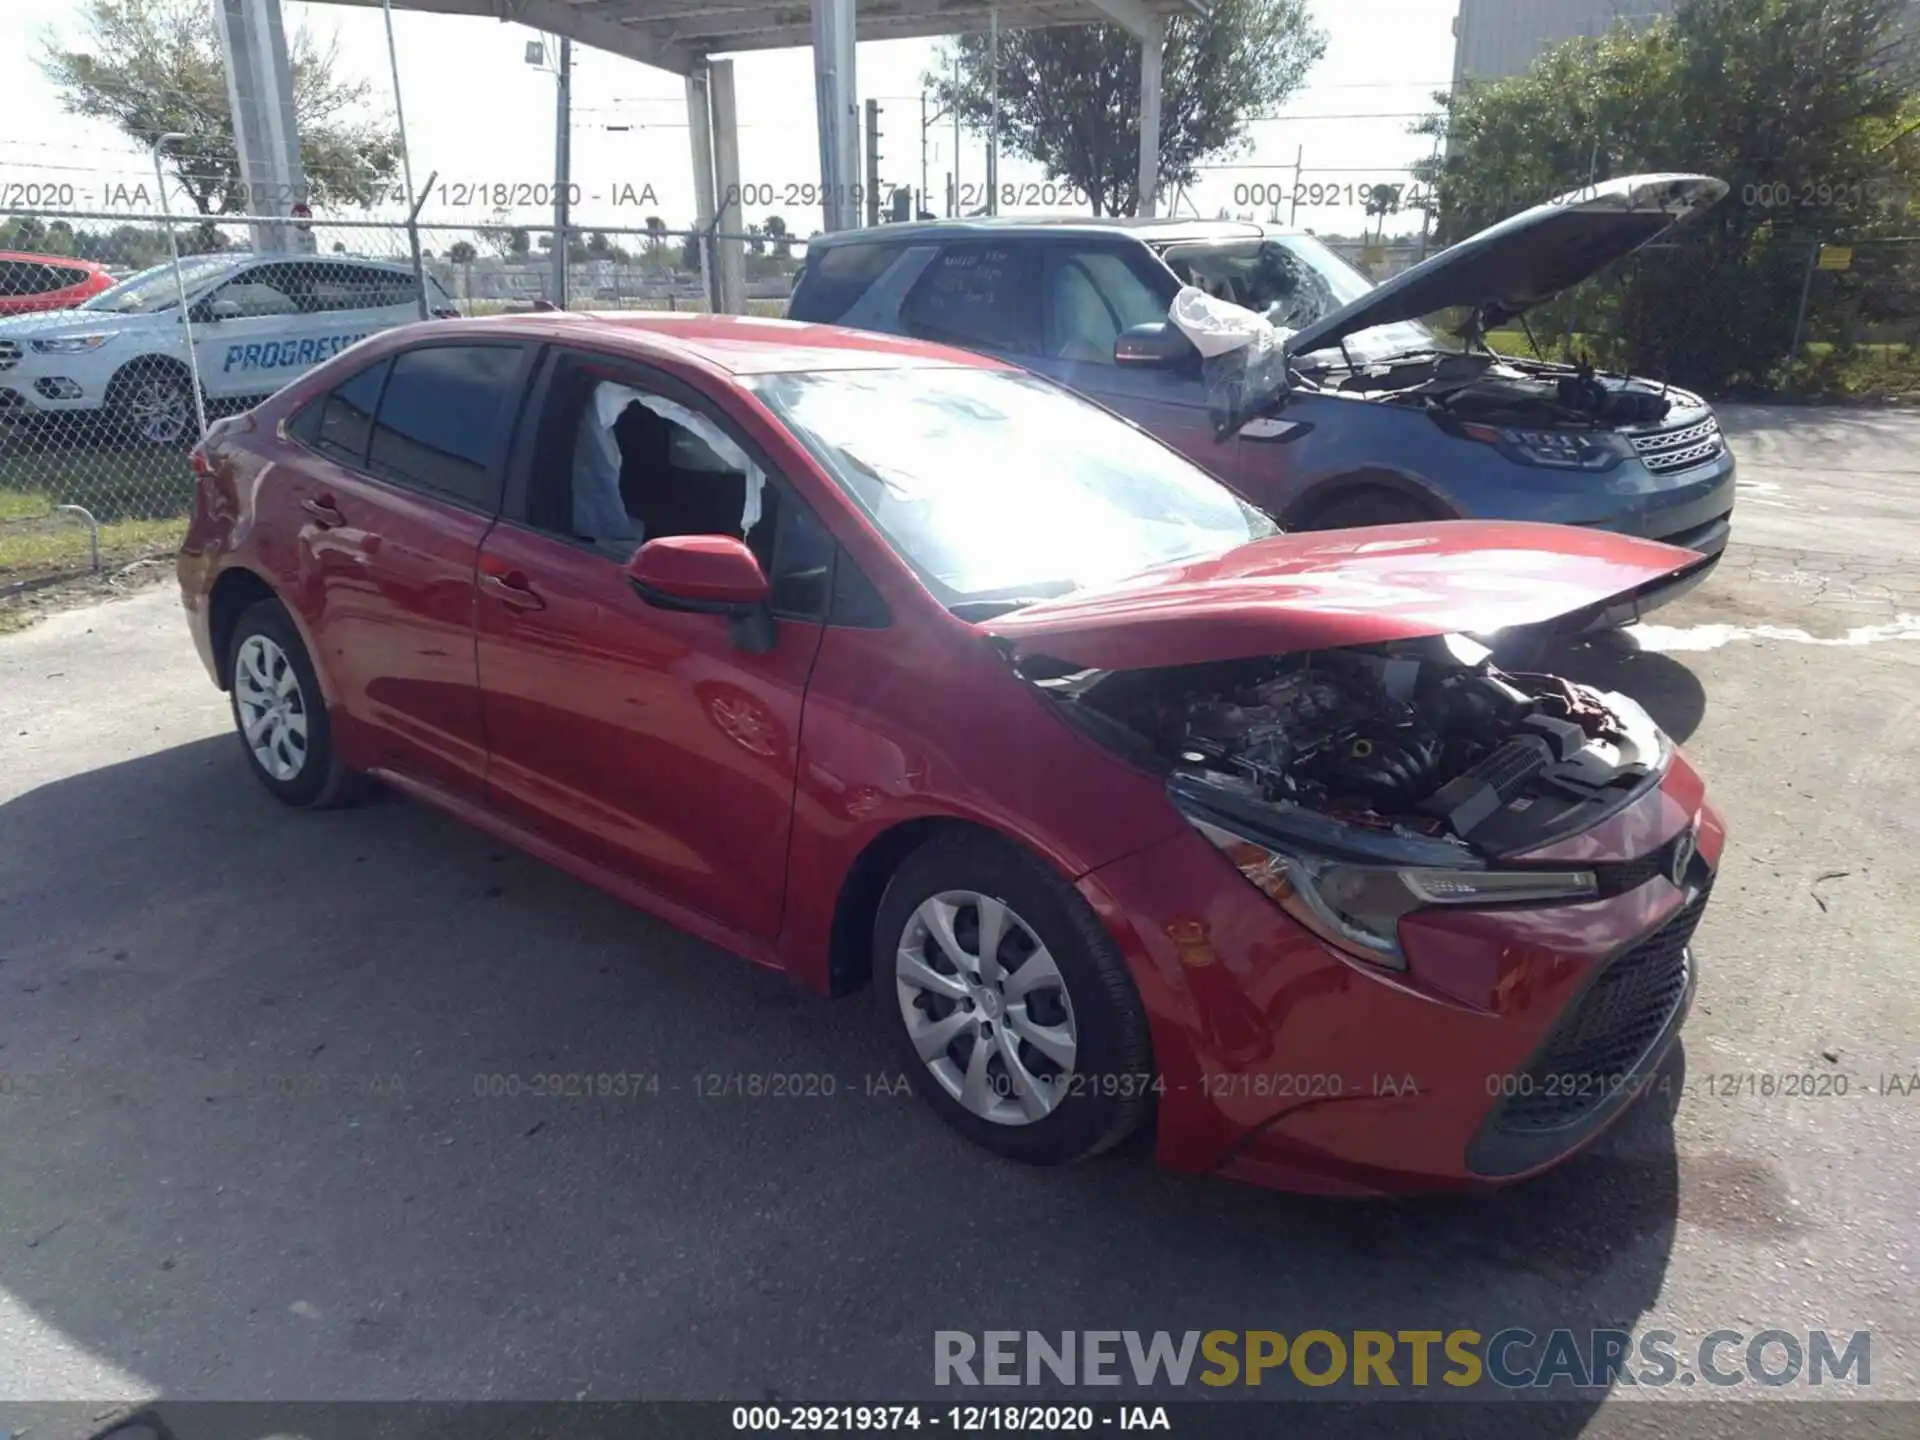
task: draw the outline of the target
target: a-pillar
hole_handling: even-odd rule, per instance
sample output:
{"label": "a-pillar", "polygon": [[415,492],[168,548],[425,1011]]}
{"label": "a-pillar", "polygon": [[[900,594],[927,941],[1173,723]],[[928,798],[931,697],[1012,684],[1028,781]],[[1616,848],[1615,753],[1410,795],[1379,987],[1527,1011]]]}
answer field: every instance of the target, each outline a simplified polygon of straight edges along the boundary
{"label": "a-pillar", "polygon": [[[216,0],[214,8],[223,50],[235,139],[248,214],[289,215],[294,205],[309,201],[300,153],[289,58],[279,0]],[[315,251],[314,237],[289,225],[255,225],[251,240],[255,251]]]}

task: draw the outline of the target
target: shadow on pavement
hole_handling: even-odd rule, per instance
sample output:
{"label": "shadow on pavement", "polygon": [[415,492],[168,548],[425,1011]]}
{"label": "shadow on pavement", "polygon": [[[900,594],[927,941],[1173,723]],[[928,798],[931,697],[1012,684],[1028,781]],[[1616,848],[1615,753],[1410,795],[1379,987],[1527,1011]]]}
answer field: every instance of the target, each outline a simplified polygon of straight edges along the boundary
{"label": "shadow on pavement", "polygon": [[[997,1161],[949,1133],[897,1084],[869,995],[821,1002],[411,803],[297,815],[266,798],[225,736],[54,782],[0,807],[0,1056],[13,1092],[0,1110],[0,1285],[38,1324],[14,1365],[98,1393],[105,1374],[169,1398],[423,1398],[1036,1399],[1047,1393],[934,1390],[934,1330],[1474,1330],[1631,1327],[1658,1295],[1674,1235],[1679,1171],[1669,1122],[1649,1104],[1632,1111],[1593,1151],[1540,1180],[1491,1196],[1360,1204],[1304,1199],[1158,1172],[1140,1143],[1085,1166],[1039,1171]],[[1527,1433],[1572,1437],[1592,1405],[1558,1386]],[[752,1096],[713,1076],[788,1076],[786,1097]]]}

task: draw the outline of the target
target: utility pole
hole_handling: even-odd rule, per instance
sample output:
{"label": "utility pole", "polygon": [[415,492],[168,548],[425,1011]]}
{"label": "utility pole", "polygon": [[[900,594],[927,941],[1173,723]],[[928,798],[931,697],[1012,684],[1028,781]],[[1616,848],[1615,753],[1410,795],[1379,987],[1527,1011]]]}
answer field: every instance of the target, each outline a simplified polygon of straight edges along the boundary
{"label": "utility pole", "polygon": [[954,56],[953,79],[955,102],[952,108],[953,143],[951,192],[952,200],[951,217],[957,218],[963,213],[960,169],[961,118],[958,97],[961,71],[957,47]]}
{"label": "utility pole", "polygon": [[923,88],[920,98],[920,181],[919,192],[921,199],[916,202],[916,216],[928,193],[928,159],[927,136],[929,119],[927,107],[927,94]]}
{"label": "utility pole", "polygon": [[570,172],[570,105],[571,37],[561,36],[557,76],[556,155],[552,262],[554,302],[562,311],[568,308],[568,243]]}
{"label": "utility pole", "polygon": [[1296,150],[1295,178],[1290,199],[1289,219],[1288,223],[1290,228],[1296,226],[1297,210],[1301,181],[1304,152],[1304,147],[1302,143]]}
{"label": "utility pole", "polygon": [[880,161],[879,102],[870,98],[865,103],[866,127],[866,222],[869,227],[877,226],[880,222],[879,168]]}

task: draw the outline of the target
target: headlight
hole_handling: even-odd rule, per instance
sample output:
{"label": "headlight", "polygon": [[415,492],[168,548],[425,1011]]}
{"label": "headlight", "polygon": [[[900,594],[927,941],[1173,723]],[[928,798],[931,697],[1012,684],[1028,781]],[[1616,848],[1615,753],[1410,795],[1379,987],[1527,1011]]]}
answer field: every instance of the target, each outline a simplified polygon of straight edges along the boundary
{"label": "headlight", "polygon": [[1491,444],[1521,463],[1549,468],[1604,472],[1636,453],[1625,437],[1609,432],[1582,430],[1533,430],[1491,426],[1478,423],[1461,423],[1456,429],[1467,438]]}
{"label": "headlight", "polygon": [[96,349],[114,337],[116,332],[99,332],[91,334],[75,336],[32,339],[29,343],[34,352],[46,354],[70,354],[86,352]]}
{"label": "headlight", "polygon": [[1348,954],[1393,969],[1407,968],[1397,935],[1398,920],[1413,910],[1432,907],[1592,899],[1599,893],[1593,871],[1503,871],[1366,865],[1276,850],[1189,815],[1194,827],[1221,850],[1243,875],[1304,926]]}

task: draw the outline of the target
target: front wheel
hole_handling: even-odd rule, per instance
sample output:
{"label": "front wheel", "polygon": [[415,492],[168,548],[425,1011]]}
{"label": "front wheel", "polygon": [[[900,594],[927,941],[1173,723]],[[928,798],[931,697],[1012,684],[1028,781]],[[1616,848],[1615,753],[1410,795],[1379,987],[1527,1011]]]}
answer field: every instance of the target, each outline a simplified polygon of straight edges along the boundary
{"label": "front wheel", "polygon": [[199,434],[191,378],[183,368],[166,362],[137,362],[112,380],[106,399],[107,419],[115,441],[175,449],[191,442]]}
{"label": "front wheel", "polygon": [[943,1119],[972,1140],[1003,1155],[1030,1163],[1057,1164],[1082,1159],[1119,1143],[1150,1116],[1156,1084],[1145,1013],[1123,957],[1084,899],[1065,882],[1008,844],[982,836],[958,835],[933,841],[905,861],[887,888],[876,919],[874,972],[879,1006],[917,1090]]}

